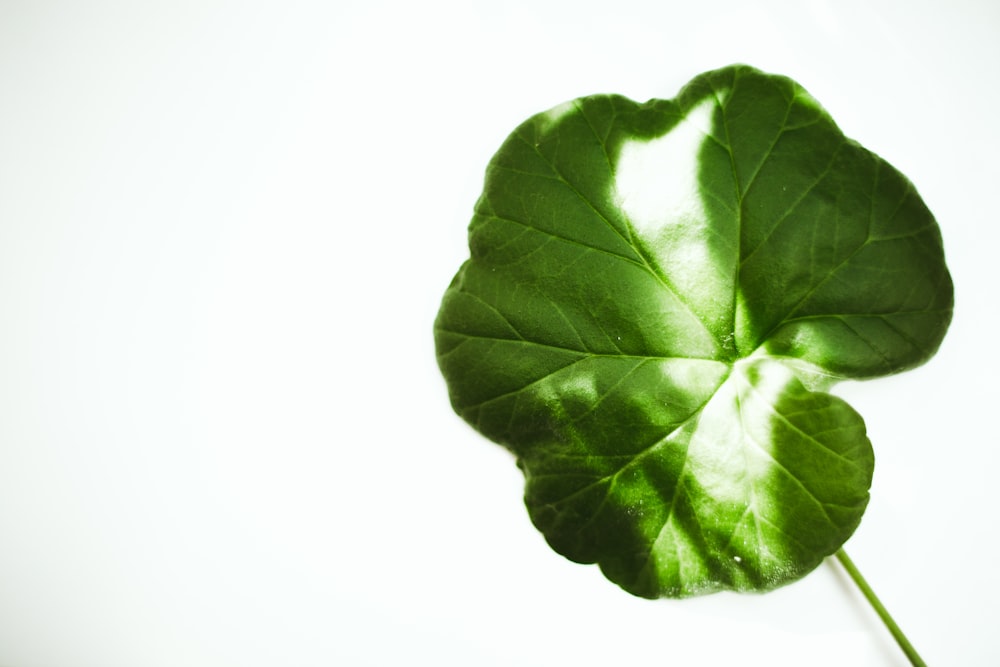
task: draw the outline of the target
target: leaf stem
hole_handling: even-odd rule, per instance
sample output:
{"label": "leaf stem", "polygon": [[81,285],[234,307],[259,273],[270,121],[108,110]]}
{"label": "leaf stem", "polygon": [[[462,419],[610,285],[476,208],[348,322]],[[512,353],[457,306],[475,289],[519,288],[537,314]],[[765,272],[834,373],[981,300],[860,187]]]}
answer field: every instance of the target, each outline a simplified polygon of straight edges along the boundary
{"label": "leaf stem", "polygon": [[926,664],[881,602],[865,579],[844,550],[840,549],[836,553],[836,557],[876,612],[914,667],[926,667]]}

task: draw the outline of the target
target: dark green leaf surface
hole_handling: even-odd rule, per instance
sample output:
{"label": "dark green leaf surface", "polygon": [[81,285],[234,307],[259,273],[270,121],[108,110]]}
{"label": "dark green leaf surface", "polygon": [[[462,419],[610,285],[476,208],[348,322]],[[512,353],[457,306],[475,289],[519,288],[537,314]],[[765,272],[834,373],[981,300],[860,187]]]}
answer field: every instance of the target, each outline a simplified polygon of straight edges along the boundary
{"label": "dark green leaf surface", "polygon": [[532,520],[555,549],[574,561],[599,564],[609,578],[637,596],[683,596],[723,589],[766,590],[800,577],[843,544],[857,526],[867,503],[873,460],[863,421],[845,402],[825,392],[836,379],[875,377],[917,366],[935,353],[951,319],[952,289],[937,225],[910,182],[886,162],[845,137],[818,103],[793,81],[737,65],[700,75],[673,100],[639,104],[618,96],[587,96],[538,115],[518,127],[494,156],[469,230],[470,255],[444,296],[435,327],[438,360],[456,411],[479,431],[513,451],[526,477],[526,501]]}

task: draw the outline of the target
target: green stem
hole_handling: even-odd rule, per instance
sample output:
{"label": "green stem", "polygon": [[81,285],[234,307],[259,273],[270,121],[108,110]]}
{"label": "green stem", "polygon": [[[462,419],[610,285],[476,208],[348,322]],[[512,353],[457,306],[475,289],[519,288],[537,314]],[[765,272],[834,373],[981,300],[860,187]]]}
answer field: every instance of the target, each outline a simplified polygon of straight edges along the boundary
{"label": "green stem", "polygon": [[922,659],[872,589],[843,549],[836,551],[836,557],[862,592],[908,658],[914,667],[926,667],[926,663]]}

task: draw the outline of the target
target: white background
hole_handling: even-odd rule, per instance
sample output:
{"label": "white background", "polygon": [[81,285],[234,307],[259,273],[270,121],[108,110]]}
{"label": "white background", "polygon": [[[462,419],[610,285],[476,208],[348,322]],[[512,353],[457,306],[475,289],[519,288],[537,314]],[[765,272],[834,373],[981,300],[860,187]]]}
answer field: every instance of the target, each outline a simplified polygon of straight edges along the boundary
{"label": "white background", "polygon": [[801,582],[765,596],[720,595],[680,602],[635,600],[603,579],[596,567],[573,565],[551,551],[528,521],[513,460],[453,416],[434,360],[431,327],[441,294],[466,254],[465,230],[487,161],[510,130],[527,116],[579,95],[616,91],[638,100],[670,96],[699,72],[738,61],[794,77],[824,104],[848,135],[885,157],[913,180],[941,223],[958,298],[954,322],[940,353],[927,366],[904,375],[839,389],[866,418],[878,460],[871,505],[848,550],[931,665],[986,665],[1000,662],[995,480],[1000,462],[997,429],[997,302],[1000,4],[982,1],[608,2],[517,0],[482,2],[68,2],[0,0],[0,664],[4,667],[98,667],[320,665],[606,665],[610,664],[905,665],[894,644],[837,569],[828,563]]}

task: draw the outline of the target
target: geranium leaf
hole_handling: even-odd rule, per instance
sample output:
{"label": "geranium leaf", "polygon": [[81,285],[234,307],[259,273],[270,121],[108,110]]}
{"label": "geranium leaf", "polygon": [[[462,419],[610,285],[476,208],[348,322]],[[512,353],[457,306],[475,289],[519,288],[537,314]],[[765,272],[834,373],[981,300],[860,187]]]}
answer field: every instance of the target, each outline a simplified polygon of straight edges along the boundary
{"label": "geranium leaf", "polygon": [[637,596],[683,596],[723,589],[766,590],[799,578],[840,547],[856,528],[867,504],[873,461],[863,421],[846,403],[826,392],[837,379],[881,376],[921,364],[937,350],[950,321],[953,298],[938,225],[908,180],[883,160],[844,136],[821,106],[794,81],[735,65],[696,77],[674,100],[639,103],[608,95],[581,98],[531,118],[514,131],[491,161],[469,233],[471,255],[446,292],[435,326],[438,360],[457,412],[485,435],[512,450],[526,476],[526,502],[532,520],[555,549],[574,561],[598,563],[609,578]]}

